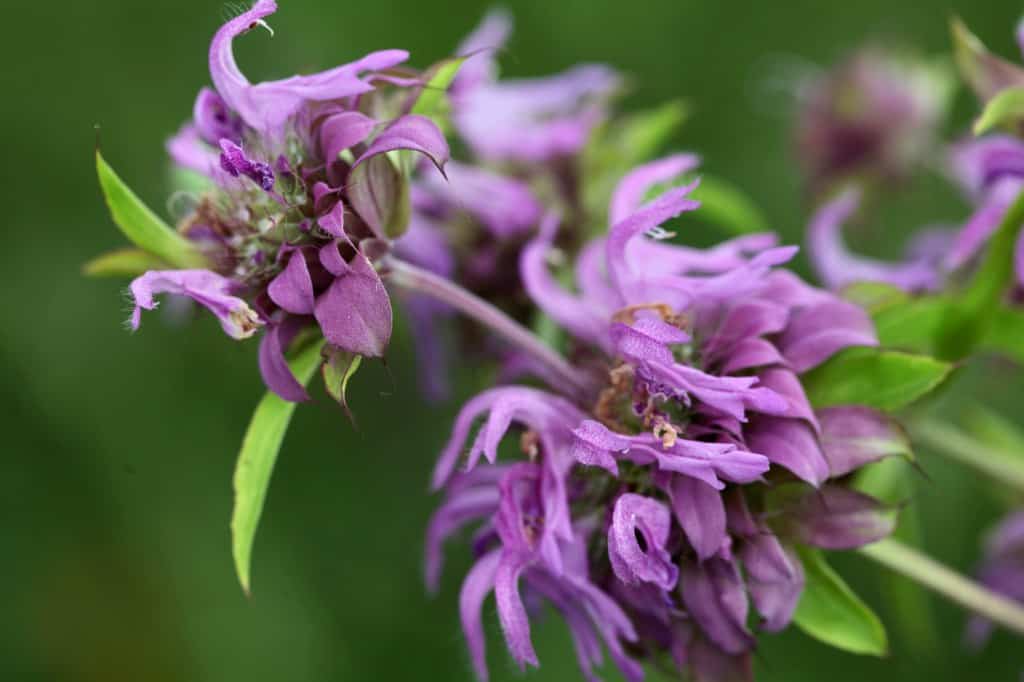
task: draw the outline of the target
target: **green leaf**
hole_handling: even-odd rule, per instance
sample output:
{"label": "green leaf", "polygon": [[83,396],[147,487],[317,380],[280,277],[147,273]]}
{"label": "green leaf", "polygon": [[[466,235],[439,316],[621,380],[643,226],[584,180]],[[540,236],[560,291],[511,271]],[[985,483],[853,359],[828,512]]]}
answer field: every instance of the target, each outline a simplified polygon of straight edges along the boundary
{"label": "green leaf", "polygon": [[854,283],[845,287],[842,291],[843,298],[859,306],[872,315],[907,301],[910,297],[904,290],[889,284],[878,282],[863,281]]}
{"label": "green leaf", "polygon": [[894,411],[906,406],[936,388],[950,373],[952,365],[928,356],[870,347],[856,347],[843,350],[818,367],[803,375],[801,379],[810,402],[816,408],[844,405],[863,405],[886,411]]}
{"label": "green leaf", "polygon": [[87,262],[83,267],[83,274],[92,277],[134,277],[150,270],[162,270],[172,268],[168,263],[148,252],[140,249],[125,248],[115,250],[101,255]]}
{"label": "green leaf", "polygon": [[993,313],[989,326],[979,345],[981,349],[1005,355],[1019,362],[1024,364],[1024,312],[1018,309],[1002,306]]}
{"label": "green leaf", "polygon": [[950,302],[947,298],[934,296],[920,296],[884,308],[873,314],[875,324],[880,343],[884,347],[931,354],[935,348],[937,335],[949,311]]}
{"label": "green leaf", "polygon": [[700,184],[690,195],[702,203],[696,216],[725,229],[728,233],[736,235],[768,231],[767,221],[758,207],[744,192],[723,180],[702,174]]}
{"label": "green leaf", "polygon": [[411,212],[409,181],[388,154],[378,154],[367,159],[354,168],[350,174],[348,187],[350,203],[355,210],[377,236],[392,239],[400,237],[408,228]]}
{"label": "green leaf", "polygon": [[177,268],[199,268],[208,266],[207,260],[195,245],[165,223],[140,200],[112,169],[97,150],[96,164],[100,185],[114,222],[132,243]]}
{"label": "green leaf", "polygon": [[419,114],[434,118],[443,113],[446,108],[446,98],[447,90],[465,61],[467,57],[456,57],[443,60],[428,68],[425,73],[426,82],[418,94],[411,108],[411,114]]}
{"label": "green leaf", "polygon": [[797,546],[797,551],[803,564],[806,584],[794,615],[794,623],[807,634],[830,645],[853,653],[880,656],[886,655],[888,648],[886,632],[880,620],[873,612],[826,562],[820,552],[811,548]]}
{"label": "green leaf", "polygon": [[990,239],[984,258],[970,283],[962,295],[954,301],[939,331],[937,346],[941,357],[948,359],[960,359],[973,350],[985,337],[997,313],[1004,295],[1011,285],[1013,277],[1014,246],[1024,219],[1024,191],[1022,191],[1007,211],[997,230]]}
{"label": "green leaf", "polygon": [[1012,87],[1001,91],[988,101],[973,126],[973,134],[981,135],[997,127],[1005,127],[1014,125],[1024,118],[1024,88],[1018,87]]}
{"label": "green leaf", "polygon": [[348,382],[361,365],[362,356],[345,351],[339,348],[327,346],[323,349],[324,362],[322,366],[322,371],[324,383],[327,393],[344,408],[351,419],[351,414],[347,403],[346,394]]}
{"label": "green leaf", "polygon": [[[233,479],[235,495],[231,524],[233,557],[240,582],[246,594],[250,594],[250,568],[253,543],[275,462],[296,405],[268,391],[257,406],[243,440]],[[323,342],[319,341],[302,348],[288,364],[299,382],[306,385],[312,377],[320,361]]]}

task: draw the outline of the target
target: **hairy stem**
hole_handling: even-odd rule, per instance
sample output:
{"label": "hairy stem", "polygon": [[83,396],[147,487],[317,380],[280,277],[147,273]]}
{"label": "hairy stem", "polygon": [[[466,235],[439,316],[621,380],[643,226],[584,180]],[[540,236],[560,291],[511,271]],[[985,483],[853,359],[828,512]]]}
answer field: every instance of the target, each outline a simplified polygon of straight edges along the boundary
{"label": "hairy stem", "polygon": [[549,385],[579,398],[586,398],[593,388],[585,374],[574,367],[556,351],[525,327],[498,308],[449,280],[390,255],[382,264],[381,275],[394,285],[413,293],[429,296],[448,305],[480,323],[520,350],[524,352],[549,371],[549,375],[543,377]]}
{"label": "hairy stem", "polygon": [[980,442],[953,426],[934,420],[926,420],[916,424],[913,430],[913,437],[937,453],[971,468],[977,472],[986,476],[994,482],[1011,488],[1019,492],[1024,492],[1024,457],[991,446]]}
{"label": "hairy stem", "polygon": [[858,549],[861,554],[918,583],[968,610],[1024,636],[1024,607],[964,577],[913,548],[893,539],[885,539]]}

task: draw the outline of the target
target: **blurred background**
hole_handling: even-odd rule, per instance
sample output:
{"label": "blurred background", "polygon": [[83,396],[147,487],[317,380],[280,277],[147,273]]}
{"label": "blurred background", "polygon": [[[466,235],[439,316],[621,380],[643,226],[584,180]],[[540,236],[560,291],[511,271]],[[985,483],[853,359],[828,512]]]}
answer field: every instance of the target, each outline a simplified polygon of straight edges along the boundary
{"label": "blurred background", "polygon": [[[408,338],[400,329],[387,366],[361,371],[351,392],[358,431],[324,398],[298,410],[276,469],[255,550],[252,598],[243,596],[232,568],[228,526],[234,458],[250,413],[262,391],[255,363],[256,343],[228,344],[212,318],[199,318],[185,330],[154,314],[138,335],[125,333],[124,281],[82,279],[83,261],[122,242],[101,201],[93,168],[94,125],[101,125],[103,154],[149,204],[163,209],[170,188],[162,141],[189,115],[197,88],[208,83],[206,48],[226,9],[212,0],[6,3],[0,118],[6,160],[3,203],[11,241],[0,251],[6,318],[0,329],[1,408],[6,444],[0,471],[0,680],[37,681],[471,680],[457,615],[457,593],[469,556],[454,552],[439,597],[427,598],[421,582],[422,532],[434,501],[427,493],[427,477],[457,404],[425,409],[418,400]],[[675,143],[703,154],[706,168],[746,189],[788,241],[799,241],[807,213],[791,152],[788,99],[772,84],[790,68],[830,64],[867,39],[915,48],[932,55],[949,54],[948,18],[956,12],[996,51],[1017,58],[1013,37],[1019,1],[895,2],[888,0],[753,2],[561,0],[509,3],[518,25],[502,66],[505,75],[546,75],[580,61],[604,61],[633,76],[627,111],[683,96],[693,112]],[[834,562],[890,626],[893,654],[886,660],[859,658],[820,646],[796,631],[765,637],[758,658],[759,680],[1012,680],[1024,669],[1024,646],[1001,632],[980,655],[961,649],[962,613],[936,600],[925,618],[902,611],[899,597],[861,557],[848,556]],[[239,60],[254,80],[333,66],[378,48],[407,47],[421,67],[447,55],[489,7],[475,0],[342,2],[282,0],[272,41],[263,34],[240,41]],[[962,571],[972,568],[979,535],[1001,512],[984,485],[960,468],[921,453],[923,471],[913,503],[922,511],[925,549]],[[892,201],[878,238],[896,244],[917,224],[964,216],[956,192],[937,179],[923,176]],[[964,369],[963,387],[1005,414],[1019,416],[1021,375],[1010,366],[983,359]],[[573,680],[579,676],[562,621],[549,617],[534,625],[541,667],[529,680]],[[491,603],[487,606],[493,679],[520,679],[504,652]],[[961,131],[975,105],[961,90],[949,132]],[[460,396],[471,391],[474,378],[462,369]]]}

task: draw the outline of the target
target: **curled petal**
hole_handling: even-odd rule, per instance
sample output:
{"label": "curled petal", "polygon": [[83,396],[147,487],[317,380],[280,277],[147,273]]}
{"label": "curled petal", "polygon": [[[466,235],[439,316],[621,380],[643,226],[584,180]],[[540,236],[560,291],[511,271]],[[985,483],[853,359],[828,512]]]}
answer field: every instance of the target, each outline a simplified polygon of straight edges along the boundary
{"label": "curled petal", "polygon": [[443,173],[443,169],[450,156],[448,145],[444,135],[432,120],[422,115],[410,114],[396,120],[377,136],[366,150],[352,166],[357,166],[372,156],[396,150],[410,150],[422,153]]}
{"label": "curled petal", "polygon": [[500,551],[495,550],[479,559],[467,575],[462,585],[459,602],[461,623],[469,648],[474,669],[478,679],[485,682],[488,678],[485,654],[485,639],[481,616],[482,605],[487,596],[494,588],[496,575],[501,555]]}
{"label": "curled petal", "polygon": [[292,402],[304,402],[310,399],[305,387],[296,379],[287,362],[284,353],[293,338],[308,322],[308,318],[289,317],[282,323],[271,326],[262,337],[259,348],[258,359],[259,368],[265,385],[272,391],[285,400]]}
{"label": "curled petal", "polygon": [[877,346],[878,342],[872,321],[863,309],[851,303],[835,298],[826,298],[820,302],[794,313],[789,324],[778,340],[777,346],[794,371],[802,373],[820,364],[842,349],[854,346]]}
{"label": "curled petal", "polygon": [[319,132],[321,148],[324,160],[328,163],[338,159],[339,154],[343,151],[365,141],[373,131],[377,121],[357,111],[344,111],[327,117],[322,124]]}
{"label": "curled petal", "polygon": [[628,173],[615,188],[609,210],[609,220],[611,224],[616,224],[639,210],[648,192],[657,185],[677,178],[681,175],[696,168],[700,162],[699,157],[693,154],[677,154],[639,166]]}
{"label": "curled petal", "polygon": [[135,279],[129,287],[135,306],[131,319],[131,326],[134,331],[140,326],[142,309],[152,310],[158,305],[153,296],[162,293],[168,293],[186,296],[204,306],[218,318],[223,329],[231,338],[240,339],[251,337],[263,323],[244,300],[232,295],[235,285],[231,280],[208,270],[174,270],[170,271],[150,271]]}
{"label": "curled petal", "polygon": [[530,637],[530,629],[528,617],[518,590],[519,575],[529,562],[523,555],[503,551],[495,575],[495,593],[500,623],[510,652],[514,660],[523,668],[527,664],[535,666],[539,665]]}
{"label": "curled petal", "polygon": [[[608,551],[613,570],[619,579],[628,584],[651,583],[663,590],[672,590],[678,579],[678,571],[665,547],[671,525],[670,512],[664,505],[650,498],[628,492],[616,499],[611,526],[608,532]],[[644,538],[646,548],[641,548],[637,536],[639,532]]]}

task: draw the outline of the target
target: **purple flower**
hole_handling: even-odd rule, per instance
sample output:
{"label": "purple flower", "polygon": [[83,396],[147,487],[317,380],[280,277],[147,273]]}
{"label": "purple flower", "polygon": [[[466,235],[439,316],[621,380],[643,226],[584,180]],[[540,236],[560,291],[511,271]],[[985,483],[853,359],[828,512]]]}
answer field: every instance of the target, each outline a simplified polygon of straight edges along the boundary
{"label": "purple flower", "polygon": [[137,330],[141,322],[141,309],[152,310],[158,305],[153,296],[164,292],[188,297],[206,308],[218,318],[223,329],[231,338],[240,339],[251,337],[262,324],[258,314],[242,299],[232,294],[237,286],[230,280],[207,270],[183,270],[179,271],[150,271],[135,279],[129,287],[135,305],[130,322],[133,330]]}
{"label": "purple flower", "polygon": [[[882,415],[859,405],[816,412],[808,405],[799,377],[845,347],[877,344],[871,323],[862,310],[777,268],[794,254],[767,235],[745,237],[703,252],[664,241],[664,222],[699,207],[684,185],[642,204],[648,190],[694,168],[695,157],[680,155],[640,167],[623,179],[612,201],[610,234],[583,247],[576,264],[577,292],[566,291],[547,270],[546,256],[557,235],[558,219],[551,215],[521,255],[521,277],[533,301],[570,333],[598,389],[583,398],[569,386],[562,397],[549,392],[513,386],[491,389],[470,400],[460,413],[434,473],[434,487],[446,489],[446,498],[428,532],[427,583],[436,586],[443,540],[473,524],[477,562],[463,587],[463,623],[479,678],[486,677],[478,616],[484,595],[493,587],[509,651],[520,664],[538,664],[529,636],[529,610],[521,592],[549,599],[567,620],[577,642],[581,667],[590,680],[597,642],[575,610],[593,608],[570,600],[582,580],[613,607],[622,625],[603,639],[617,665],[630,680],[645,656],[662,651],[703,680],[722,674],[748,676],[754,636],[746,624],[751,601],[765,630],[782,630],[791,618],[805,581],[793,544],[845,549],[875,540],[892,530],[891,513],[876,501],[829,480],[899,450],[896,427]],[[525,462],[499,462],[498,443],[516,428]],[[795,491],[779,500],[767,494],[766,477]]]}
{"label": "purple flower", "polygon": [[[984,546],[984,558],[976,572],[980,582],[990,589],[1018,602],[1024,603],[1024,511],[1017,510],[1006,517],[990,532]],[[976,648],[982,647],[988,640],[993,629],[993,623],[976,615],[968,623],[966,634],[969,644]]]}
{"label": "purple flower", "polygon": [[870,48],[860,50],[833,68],[800,84],[798,113],[795,133],[797,152],[812,189],[818,193],[829,190],[834,181],[856,177],[888,180],[901,178],[922,159],[932,146],[945,113],[951,89],[944,75],[938,68],[924,62]]}
{"label": "purple flower", "polygon": [[620,85],[620,77],[609,68],[601,65],[581,65],[557,75],[539,78],[497,80],[493,57],[495,51],[502,47],[510,31],[510,20],[503,14],[492,14],[460,48],[460,54],[470,55],[465,72],[456,82],[453,91],[453,119],[459,133],[479,157],[491,161],[513,161],[525,163],[539,163],[574,154],[585,144],[593,127],[604,120],[608,102]]}

